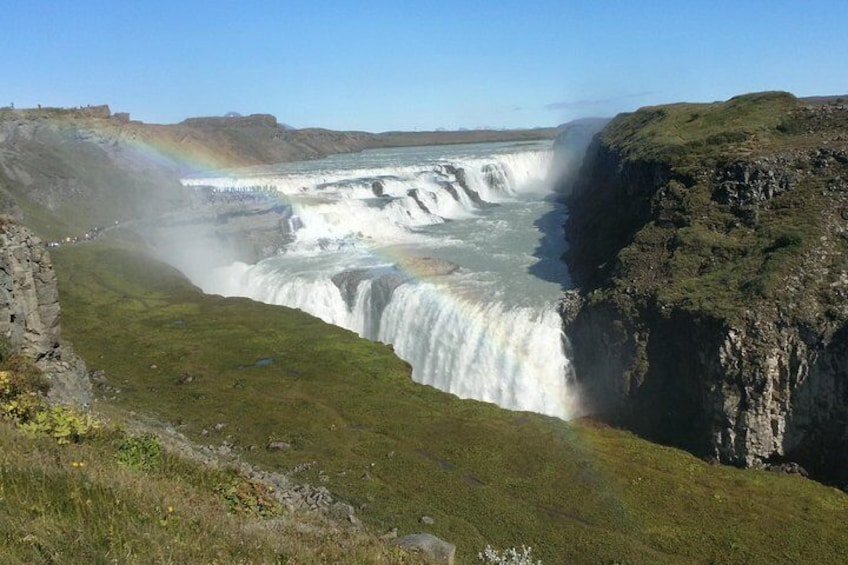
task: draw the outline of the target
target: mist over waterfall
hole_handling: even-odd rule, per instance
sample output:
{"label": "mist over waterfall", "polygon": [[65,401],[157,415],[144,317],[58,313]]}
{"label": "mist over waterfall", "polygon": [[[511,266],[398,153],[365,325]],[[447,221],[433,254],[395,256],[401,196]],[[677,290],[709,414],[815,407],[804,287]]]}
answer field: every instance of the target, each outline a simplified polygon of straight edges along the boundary
{"label": "mist over waterfall", "polygon": [[316,161],[230,171],[226,176],[185,179],[183,184],[223,192],[269,191],[292,208],[282,229],[291,233],[290,243],[275,256],[253,265],[237,262],[191,278],[206,292],[228,296],[243,296],[269,303],[298,308],[371,339],[392,344],[397,354],[413,366],[413,379],[463,397],[494,402],[505,408],[533,411],[563,418],[573,417],[577,410],[572,371],[556,305],[563,287],[569,284],[568,272],[560,260],[565,239],[549,232],[560,230],[566,211],[553,197],[551,143],[489,144],[373,150],[354,155],[339,155]]}

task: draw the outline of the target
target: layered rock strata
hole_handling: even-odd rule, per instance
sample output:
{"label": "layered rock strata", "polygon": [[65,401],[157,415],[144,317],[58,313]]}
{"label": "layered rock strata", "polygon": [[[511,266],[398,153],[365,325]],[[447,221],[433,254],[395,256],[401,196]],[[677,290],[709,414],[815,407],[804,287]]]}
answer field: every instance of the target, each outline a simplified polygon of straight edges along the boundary
{"label": "layered rock strata", "polygon": [[52,401],[79,406],[87,406],[91,401],[91,387],[83,361],[74,354],[69,345],[62,343],[60,329],[60,309],[55,275],[49,255],[39,239],[31,234],[24,228],[13,223],[3,222],[0,226],[0,336],[12,352],[20,352],[33,358],[44,373],[51,386],[48,396]]}

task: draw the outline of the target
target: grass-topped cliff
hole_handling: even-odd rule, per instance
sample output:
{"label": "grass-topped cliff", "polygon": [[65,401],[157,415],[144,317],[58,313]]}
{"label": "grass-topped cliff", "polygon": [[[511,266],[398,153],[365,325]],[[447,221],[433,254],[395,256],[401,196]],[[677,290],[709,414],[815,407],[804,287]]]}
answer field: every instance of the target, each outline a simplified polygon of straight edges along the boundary
{"label": "grass-topped cliff", "polygon": [[790,459],[804,462],[822,476],[833,476],[844,440],[845,395],[848,380],[840,368],[845,362],[848,274],[848,107],[840,98],[808,103],[783,92],[743,95],[721,103],[672,105],[646,108],[614,119],[591,146],[585,167],[570,196],[571,213],[567,229],[571,247],[568,260],[587,304],[570,330],[589,397],[600,410],[657,438],[683,445],[703,455],[741,464]]}
{"label": "grass-topped cliff", "polygon": [[[576,206],[594,211],[592,218],[571,218],[572,237],[586,236],[570,253],[580,276],[590,282],[606,276],[604,287],[630,287],[632,291],[655,290],[659,301],[703,309],[718,316],[738,318],[749,301],[775,298],[797,261],[812,248],[832,252],[834,261],[845,247],[820,245],[829,224],[845,224],[839,204],[848,162],[848,111],[837,106],[807,107],[785,92],[740,96],[722,104],[679,104],[645,109],[617,118],[604,132],[599,141],[600,160],[614,153],[616,161],[600,174],[614,176],[623,171],[635,180],[629,191],[608,194],[596,187],[597,178],[585,176],[574,198]],[[618,216],[626,222],[626,230],[609,217]],[[836,279],[822,279],[816,282],[827,286]],[[819,116],[823,112],[829,117],[823,124]],[[648,262],[643,251],[654,253]]]}

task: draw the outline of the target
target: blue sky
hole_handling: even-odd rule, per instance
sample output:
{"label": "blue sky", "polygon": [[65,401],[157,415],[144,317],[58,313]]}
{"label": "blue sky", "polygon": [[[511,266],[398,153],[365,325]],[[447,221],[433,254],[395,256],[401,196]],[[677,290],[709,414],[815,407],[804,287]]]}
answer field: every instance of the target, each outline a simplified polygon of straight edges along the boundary
{"label": "blue sky", "polygon": [[756,90],[787,90],[799,95],[848,93],[848,1],[580,1],[334,1],[134,1],[126,0],[58,2],[0,0],[0,104],[69,106],[106,103],[143,121],[169,123],[200,115],[271,113],[289,125],[369,130],[547,126],[586,116],[609,115],[646,105],[677,101],[713,101]]}

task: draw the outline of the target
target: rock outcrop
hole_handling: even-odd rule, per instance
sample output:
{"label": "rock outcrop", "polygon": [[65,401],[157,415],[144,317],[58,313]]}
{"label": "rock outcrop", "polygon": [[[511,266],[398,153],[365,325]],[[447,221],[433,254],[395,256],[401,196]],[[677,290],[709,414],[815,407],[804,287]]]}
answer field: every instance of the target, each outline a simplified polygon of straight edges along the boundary
{"label": "rock outcrop", "polygon": [[722,104],[651,107],[615,119],[594,141],[570,198],[568,262],[579,288],[563,301],[563,316],[574,351],[577,372],[588,409],[648,437],[686,448],[706,458],[743,466],[800,464],[815,477],[843,485],[848,478],[848,220],[848,107],[841,104],[805,105],[786,93],[741,96]]}
{"label": "rock outcrop", "polygon": [[4,221],[0,226],[0,338],[6,341],[11,351],[20,352],[34,359],[45,375],[51,386],[48,396],[52,401],[78,406],[87,406],[91,401],[91,387],[83,361],[74,355],[68,344],[62,344],[60,332],[60,312],[56,280],[49,254],[38,238],[30,234],[24,227]]}
{"label": "rock outcrop", "polygon": [[425,533],[418,533],[403,536],[394,541],[394,544],[407,550],[422,553],[426,555],[436,563],[442,565],[453,565],[455,561],[456,546],[437,537],[431,534]]}

